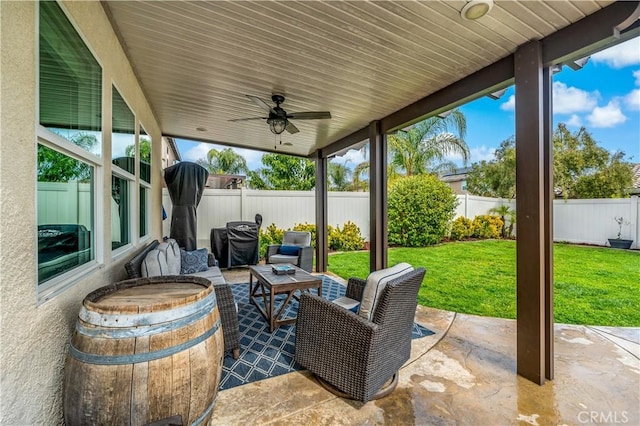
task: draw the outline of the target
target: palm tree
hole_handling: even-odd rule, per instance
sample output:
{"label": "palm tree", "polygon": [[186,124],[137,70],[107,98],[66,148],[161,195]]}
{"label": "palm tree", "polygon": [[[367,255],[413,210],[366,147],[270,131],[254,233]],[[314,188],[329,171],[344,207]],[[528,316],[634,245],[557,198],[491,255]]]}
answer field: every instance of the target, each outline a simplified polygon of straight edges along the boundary
{"label": "palm tree", "polygon": [[351,171],[345,164],[335,163],[329,163],[327,172],[328,174],[329,185],[329,189],[335,191],[347,191],[351,189],[352,185],[350,178]]}
{"label": "palm tree", "polygon": [[248,169],[246,161],[243,156],[237,153],[230,148],[226,148],[222,150],[210,149],[207,154],[207,157],[197,160],[196,163],[206,168],[210,174],[238,174],[247,173]]}
{"label": "palm tree", "polygon": [[466,165],[470,155],[469,149],[464,139],[466,132],[466,120],[462,112],[456,109],[444,118],[436,116],[428,118],[416,124],[407,131],[402,131],[389,136],[390,163],[396,170],[404,172],[407,176],[426,173],[437,173],[447,170],[454,170],[457,166],[452,162],[447,160],[447,156],[459,154]]}

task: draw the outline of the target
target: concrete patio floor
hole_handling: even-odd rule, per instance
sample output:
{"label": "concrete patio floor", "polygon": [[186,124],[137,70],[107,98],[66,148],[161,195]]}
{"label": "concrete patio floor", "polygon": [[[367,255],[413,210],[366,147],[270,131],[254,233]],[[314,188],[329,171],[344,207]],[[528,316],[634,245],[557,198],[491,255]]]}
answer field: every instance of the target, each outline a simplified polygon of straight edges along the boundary
{"label": "concrete patio floor", "polygon": [[[364,404],[336,397],[321,387],[308,371],[296,372],[219,392],[212,424],[236,425],[291,424],[299,425],[332,424],[358,425],[365,424],[424,425],[552,425],[617,424],[640,425],[640,329],[582,326],[555,324],[555,379],[540,387],[516,375],[515,355],[516,321],[453,313],[419,306],[415,320],[436,333],[431,336],[413,340],[411,358],[402,368],[397,389],[387,397]],[[241,268],[223,272],[228,283],[248,282],[248,269]]]}

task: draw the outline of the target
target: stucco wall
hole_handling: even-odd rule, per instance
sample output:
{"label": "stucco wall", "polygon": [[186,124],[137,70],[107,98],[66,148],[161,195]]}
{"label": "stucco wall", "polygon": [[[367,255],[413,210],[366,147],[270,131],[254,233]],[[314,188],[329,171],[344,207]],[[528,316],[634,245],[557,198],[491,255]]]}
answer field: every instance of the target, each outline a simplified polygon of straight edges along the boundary
{"label": "stucco wall", "polygon": [[[112,261],[108,237],[100,242],[104,255],[102,267],[46,303],[38,304],[36,300],[37,275],[36,218],[36,134],[37,82],[36,63],[37,3],[0,1],[0,221],[0,425],[62,424],[62,399],[63,367],[68,343],[83,297],[96,288],[124,278],[123,262],[134,254],[134,248],[116,261]],[[119,43],[100,4],[96,2],[64,2],[63,6],[69,13],[103,68],[103,82],[109,89],[113,82],[135,112],[154,142],[152,158],[160,158],[160,130]],[[152,218],[152,238],[158,238],[161,229],[160,161],[153,161]],[[108,205],[110,178],[104,180],[104,205]],[[105,150],[110,150],[110,134],[104,132]],[[104,110],[105,122],[110,122],[110,111]],[[110,166],[106,163],[104,176],[110,176]],[[107,210],[103,223],[110,224]],[[103,235],[110,235],[106,228]]]}

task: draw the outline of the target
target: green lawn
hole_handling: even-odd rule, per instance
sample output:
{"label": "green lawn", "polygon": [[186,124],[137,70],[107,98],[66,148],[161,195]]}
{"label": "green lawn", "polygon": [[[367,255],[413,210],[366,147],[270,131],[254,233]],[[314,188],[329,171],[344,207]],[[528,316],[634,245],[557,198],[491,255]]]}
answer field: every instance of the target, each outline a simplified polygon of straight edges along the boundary
{"label": "green lawn", "polygon": [[[482,241],[445,243],[427,248],[390,248],[388,255],[389,266],[404,261],[416,266],[424,266],[428,271],[418,296],[419,304],[450,311],[505,318],[515,318],[516,310],[515,262],[516,248],[515,241],[505,240],[486,240]],[[563,244],[554,244],[555,321],[561,323],[616,326],[640,326],[640,252]],[[352,276],[365,278],[368,274],[369,262],[369,252],[349,252],[329,255],[329,270],[345,279]]]}

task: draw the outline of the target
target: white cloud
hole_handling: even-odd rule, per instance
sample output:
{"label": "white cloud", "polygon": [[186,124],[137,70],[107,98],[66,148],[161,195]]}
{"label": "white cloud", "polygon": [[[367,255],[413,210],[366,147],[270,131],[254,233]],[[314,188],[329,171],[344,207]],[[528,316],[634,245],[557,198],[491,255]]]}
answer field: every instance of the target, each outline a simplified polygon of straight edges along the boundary
{"label": "white cloud", "polygon": [[470,164],[477,162],[484,161],[482,160],[489,161],[494,159],[495,148],[485,147],[487,146],[483,145],[478,147],[470,148]]}
{"label": "white cloud", "polygon": [[[574,87],[568,87],[565,83],[559,82],[553,82],[553,112],[559,114],[571,114],[577,112],[584,112],[589,111],[596,107],[599,95],[598,91],[590,92]],[[511,111],[515,110],[515,95],[511,95],[508,100],[500,105],[500,108],[505,111]]]}
{"label": "white cloud", "polygon": [[365,159],[363,149],[356,150],[354,149],[350,149],[342,156],[338,156],[334,157],[331,161],[335,163],[346,165],[351,168],[355,167],[358,164],[366,160]]}
{"label": "white cloud", "polygon": [[640,110],[640,89],[634,89],[628,94],[623,98],[624,102],[627,107],[628,108],[632,110]]}
{"label": "white cloud", "polygon": [[586,117],[592,127],[606,128],[612,127],[625,122],[628,118],[621,112],[619,101],[614,99],[609,102],[605,107],[597,107]]}
{"label": "white cloud", "polygon": [[609,66],[615,68],[622,68],[626,66],[640,64],[640,38],[636,37],[628,41],[615,46],[592,55],[592,60],[596,63],[604,63]]}
{"label": "white cloud", "polygon": [[637,70],[632,73],[633,77],[634,75],[635,80],[635,84],[638,86],[640,86],[640,70]]}
{"label": "white cloud", "polygon": [[204,143],[197,143],[191,148],[181,153],[181,157],[182,161],[188,161],[195,162],[200,159],[205,158],[209,150],[213,148],[212,144]]}
{"label": "white cloud", "polygon": [[571,114],[577,112],[583,112],[592,110],[597,104],[598,92],[588,92],[575,87],[567,87],[566,83],[558,82],[553,82],[553,112],[559,114]]}
{"label": "white cloud", "polygon": [[515,109],[515,95],[511,95],[508,100],[500,105],[500,108],[505,111],[514,111]]}
{"label": "white cloud", "polygon": [[580,118],[577,114],[572,114],[570,118],[566,121],[566,125],[572,127],[580,127],[582,124],[582,122]]}
{"label": "white cloud", "polygon": [[[192,147],[181,153],[181,157],[183,161],[187,161],[196,162],[197,160],[206,158],[207,154],[210,149],[222,150],[228,147],[207,143],[193,143]],[[261,158],[264,153],[260,151],[240,148],[236,148],[232,147],[231,149],[245,158],[248,168],[252,170],[262,167]]]}

